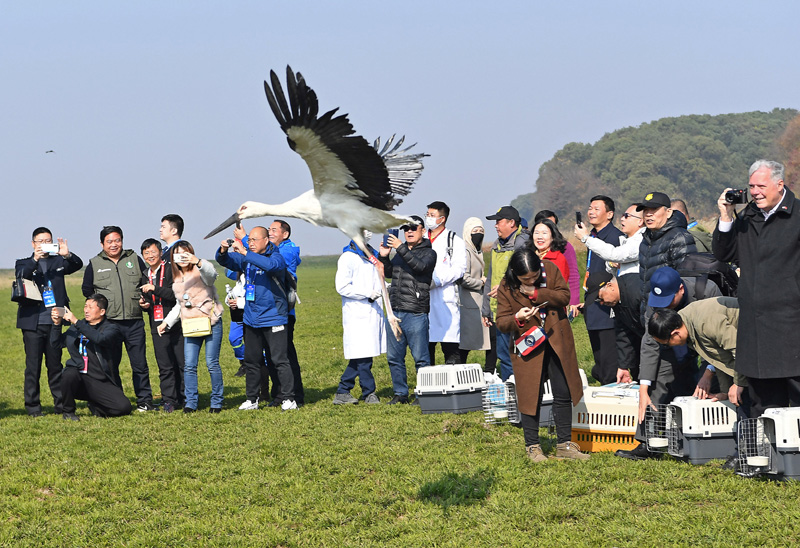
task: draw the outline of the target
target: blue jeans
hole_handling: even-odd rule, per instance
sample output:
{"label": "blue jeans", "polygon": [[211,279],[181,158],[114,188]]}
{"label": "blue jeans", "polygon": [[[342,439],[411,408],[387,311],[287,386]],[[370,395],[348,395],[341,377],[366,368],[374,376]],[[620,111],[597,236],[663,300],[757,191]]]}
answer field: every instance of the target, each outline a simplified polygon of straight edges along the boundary
{"label": "blue jeans", "polygon": [[508,333],[504,333],[497,329],[496,334],[496,347],[497,357],[500,362],[500,375],[502,380],[505,381],[512,375],[513,371],[511,361],[510,351],[511,335]]}
{"label": "blue jeans", "polygon": [[428,314],[422,313],[418,314],[399,311],[395,311],[395,315],[401,320],[400,325],[402,332],[399,342],[395,337],[387,319],[387,359],[392,380],[394,394],[400,396],[409,396],[405,361],[406,349],[410,349],[415,362],[416,369],[430,365],[429,345],[429,321]]}
{"label": "blue jeans", "polygon": [[362,392],[362,396],[365,397],[375,392],[376,388],[374,377],[371,371],[373,360],[372,356],[365,358],[355,358],[350,360],[348,365],[341,377],[337,393],[347,393],[355,387],[355,383],[356,377],[358,377]]}
{"label": "blue jeans", "polygon": [[223,401],[223,390],[224,390],[222,373],[219,363],[219,356],[223,332],[222,319],[212,326],[212,334],[205,337],[184,337],[184,349],[185,363],[184,370],[185,392],[185,406],[192,409],[197,409],[198,403],[198,382],[197,371],[199,355],[201,345],[205,340],[205,354],[207,367],[211,378],[211,390],[210,407],[215,408],[221,408]]}

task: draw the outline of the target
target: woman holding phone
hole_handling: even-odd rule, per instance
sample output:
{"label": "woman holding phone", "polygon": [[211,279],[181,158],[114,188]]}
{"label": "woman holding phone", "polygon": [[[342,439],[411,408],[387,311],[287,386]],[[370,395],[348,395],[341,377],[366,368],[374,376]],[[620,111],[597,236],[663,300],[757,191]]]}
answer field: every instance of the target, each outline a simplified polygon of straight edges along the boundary
{"label": "woman holding phone", "polygon": [[[193,246],[183,239],[172,245],[170,253],[173,277],[173,291],[178,303],[158,328],[159,335],[176,324],[180,317],[184,331],[184,346],[185,364],[184,368],[185,402],[184,413],[196,412],[198,404],[198,389],[197,370],[200,348],[205,341],[206,364],[211,378],[211,392],[210,413],[217,413],[221,411],[223,400],[223,379],[219,361],[219,356],[222,338],[222,305],[219,299],[214,285],[217,275],[216,270],[211,263],[195,256]],[[208,319],[210,333],[199,332],[194,334],[187,332],[186,325],[192,320],[201,320],[192,323],[204,323],[202,319]]]}
{"label": "woman holding phone", "polygon": [[571,402],[573,406],[579,402],[583,394],[572,330],[565,311],[570,295],[568,283],[554,263],[540,259],[532,247],[525,247],[512,254],[505,276],[498,289],[497,329],[512,336],[512,366],[516,382],[517,402],[520,413],[528,457],[538,463],[547,459],[541,447],[539,437],[539,414],[545,381],[550,379],[553,397],[553,407],[558,441],[555,458],[587,460],[590,456],[580,452],[579,447],[571,441]]}

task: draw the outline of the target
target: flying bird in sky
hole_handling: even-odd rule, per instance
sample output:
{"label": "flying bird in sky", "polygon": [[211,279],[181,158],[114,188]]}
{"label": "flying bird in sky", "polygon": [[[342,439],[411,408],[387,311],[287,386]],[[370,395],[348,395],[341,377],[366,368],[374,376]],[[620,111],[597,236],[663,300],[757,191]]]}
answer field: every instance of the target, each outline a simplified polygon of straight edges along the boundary
{"label": "flying bird in sky", "polygon": [[[346,114],[335,116],[338,107],[318,117],[318,98],[299,72],[295,73],[287,66],[287,95],[274,71],[270,71],[270,83],[264,82],[266,96],[272,111],[286,135],[289,146],[307,162],[313,182],[313,189],[281,204],[268,204],[251,201],[244,202],[235,213],[208,234],[207,238],[244,219],[268,216],[297,218],[318,226],[337,228],[347,235],[370,257],[364,237],[364,229],[379,234],[387,229],[407,223],[409,219],[391,212],[410,191],[423,170],[422,158],[428,154],[408,152],[414,145],[401,149],[404,137],[393,146],[394,136],[381,148],[379,138],[372,146],[355,132]],[[396,336],[399,336],[399,328],[384,290],[384,298],[387,314]]]}
{"label": "flying bird in sky", "polygon": [[47,154],[48,153],[55,153],[55,151],[53,150],[48,150],[44,152]]}

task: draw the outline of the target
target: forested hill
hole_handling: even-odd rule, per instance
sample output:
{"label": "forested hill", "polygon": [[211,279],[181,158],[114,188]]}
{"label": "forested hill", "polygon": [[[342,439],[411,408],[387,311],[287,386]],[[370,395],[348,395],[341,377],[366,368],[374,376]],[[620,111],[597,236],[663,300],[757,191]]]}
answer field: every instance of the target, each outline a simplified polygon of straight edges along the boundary
{"label": "forested hill", "polygon": [[636,127],[624,128],[605,135],[594,144],[569,143],[540,167],[535,192],[517,197],[512,203],[529,221],[539,209],[551,209],[564,219],[574,211],[585,211],[592,195],[605,194],[613,198],[621,209],[633,202],[640,201],[647,192],[658,190],[687,201],[692,216],[699,218],[711,215],[716,211],[716,200],[724,187],[745,188],[748,180],[747,171],[754,160],[764,158],[788,161],[792,152],[797,152],[797,143],[787,143],[789,122],[796,129],[800,122],[797,109],[775,109],[769,113],[759,112],[717,115],[692,115],[662,119]]}

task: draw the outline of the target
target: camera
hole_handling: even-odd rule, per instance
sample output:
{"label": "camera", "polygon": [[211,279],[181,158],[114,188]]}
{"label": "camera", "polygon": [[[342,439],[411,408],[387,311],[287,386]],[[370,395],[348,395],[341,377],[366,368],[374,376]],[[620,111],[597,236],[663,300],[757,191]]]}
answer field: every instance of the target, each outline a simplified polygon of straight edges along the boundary
{"label": "camera", "polygon": [[59,250],[59,243],[52,243],[48,244],[42,243],[44,244],[40,244],[40,248],[43,253],[48,253],[53,255],[58,254]]}
{"label": "camera", "polygon": [[730,204],[742,204],[746,203],[746,199],[747,189],[740,189],[738,190],[730,190],[726,192],[725,197],[725,201]]}
{"label": "camera", "polygon": [[228,238],[227,241],[228,246],[232,246],[234,242],[234,239],[232,238]]}

